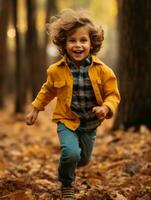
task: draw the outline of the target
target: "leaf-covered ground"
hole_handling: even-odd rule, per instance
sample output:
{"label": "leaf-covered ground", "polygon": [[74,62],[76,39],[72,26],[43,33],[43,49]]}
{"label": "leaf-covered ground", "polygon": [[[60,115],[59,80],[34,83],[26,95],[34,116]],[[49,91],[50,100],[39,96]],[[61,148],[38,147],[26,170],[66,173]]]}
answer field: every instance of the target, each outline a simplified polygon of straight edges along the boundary
{"label": "leaf-covered ground", "polygon": [[[31,127],[25,125],[24,118],[26,116],[13,114],[11,105],[0,111],[0,194],[0,199],[7,200],[54,200],[60,199],[60,184],[57,179],[57,168],[59,157],[60,148],[56,132],[56,125],[50,121],[51,115],[48,113],[52,113],[51,106],[47,108],[45,112],[40,113],[39,119],[35,125]],[[77,170],[77,176],[75,185],[76,189],[76,196],[78,200],[151,200],[151,133],[143,124],[138,132],[133,132],[133,128],[126,132],[120,130],[113,132],[110,131],[111,121],[106,121],[102,127],[98,129],[96,144],[93,153],[93,158],[89,165],[82,167]]]}

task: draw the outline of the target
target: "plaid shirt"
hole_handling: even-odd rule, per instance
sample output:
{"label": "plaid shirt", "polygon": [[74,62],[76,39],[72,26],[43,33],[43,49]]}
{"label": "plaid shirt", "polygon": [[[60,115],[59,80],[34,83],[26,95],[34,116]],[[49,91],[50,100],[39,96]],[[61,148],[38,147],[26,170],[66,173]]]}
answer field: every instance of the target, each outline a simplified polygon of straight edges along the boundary
{"label": "plaid shirt", "polygon": [[72,73],[73,77],[73,92],[71,106],[72,111],[79,115],[80,121],[80,125],[79,129],[83,131],[87,131],[89,132],[97,128],[101,123],[100,121],[95,114],[95,113],[92,112],[92,108],[95,106],[98,106],[92,86],[88,75],[88,69],[92,62],[92,60],[91,56],[88,56],[84,61],[81,66],[76,66],[76,64],[72,62],[68,57],[67,59],[67,63]]}

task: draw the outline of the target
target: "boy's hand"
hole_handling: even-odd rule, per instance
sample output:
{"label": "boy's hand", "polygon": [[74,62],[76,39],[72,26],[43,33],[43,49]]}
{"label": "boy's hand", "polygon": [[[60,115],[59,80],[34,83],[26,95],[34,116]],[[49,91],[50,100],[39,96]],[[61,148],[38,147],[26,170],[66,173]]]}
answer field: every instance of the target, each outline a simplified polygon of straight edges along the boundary
{"label": "boy's hand", "polygon": [[32,110],[33,111],[29,113],[26,118],[26,124],[29,125],[33,125],[35,122],[38,116],[39,110],[35,108]]}
{"label": "boy's hand", "polygon": [[95,106],[97,107],[93,107],[92,112],[94,112],[99,119],[102,120],[105,118],[109,111],[109,108],[106,106]]}

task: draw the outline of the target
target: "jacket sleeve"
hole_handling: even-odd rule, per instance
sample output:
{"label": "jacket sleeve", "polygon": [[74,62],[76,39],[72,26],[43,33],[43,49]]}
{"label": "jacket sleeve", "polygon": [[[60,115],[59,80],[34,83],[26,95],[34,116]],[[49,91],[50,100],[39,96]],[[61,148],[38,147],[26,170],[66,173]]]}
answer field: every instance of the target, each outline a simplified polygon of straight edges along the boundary
{"label": "jacket sleeve", "polygon": [[39,110],[44,110],[45,106],[55,97],[56,97],[56,93],[52,79],[50,73],[49,75],[47,70],[47,79],[46,81],[42,86],[37,96],[33,102],[32,101],[32,105],[38,109]]}
{"label": "jacket sleeve", "polygon": [[103,106],[107,106],[109,109],[110,110],[107,116],[105,117],[107,118],[111,118],[115,112],[118,105],[120,101],[120,94],[118,88],[117,79],[113,71],[109,68],[108,68],[104,71],[103,80],[103,89],[104,97]]}

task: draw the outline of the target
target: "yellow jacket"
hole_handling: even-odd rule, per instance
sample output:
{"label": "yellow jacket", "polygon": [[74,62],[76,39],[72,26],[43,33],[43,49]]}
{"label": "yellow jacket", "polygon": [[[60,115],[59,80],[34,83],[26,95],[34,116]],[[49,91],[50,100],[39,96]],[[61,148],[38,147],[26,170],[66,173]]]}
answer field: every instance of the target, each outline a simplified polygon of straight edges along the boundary
{"label": "yellow jacket", "polygon": [[[47,72],[48,76],[47,75],[47,80],[43,85],[35,100],[32,103],[33,106],[40,110],[44,110],[44,107],[55,97],[57,97],[57,102],[55,110],[53,114],[53,121],[60,121],[65,124],[65,126],[73,130],[77,129],[80,125],[80,121],[78,115],[72,111],[70,107],[72,98],[73,81],[73,77],[68,66],[67,67],[65,56],[61,60],[55,63],[48,68]],[[88,70],[89,77],[94,91],[95,95],[97,101],[100,106],[108,106],[110,110],[106,118],[111,118],[117,107],[120,101],[120,95],[118,89],[116,76],[114,75],[113,71],[95,56],[92,56],[92,63]]]}

